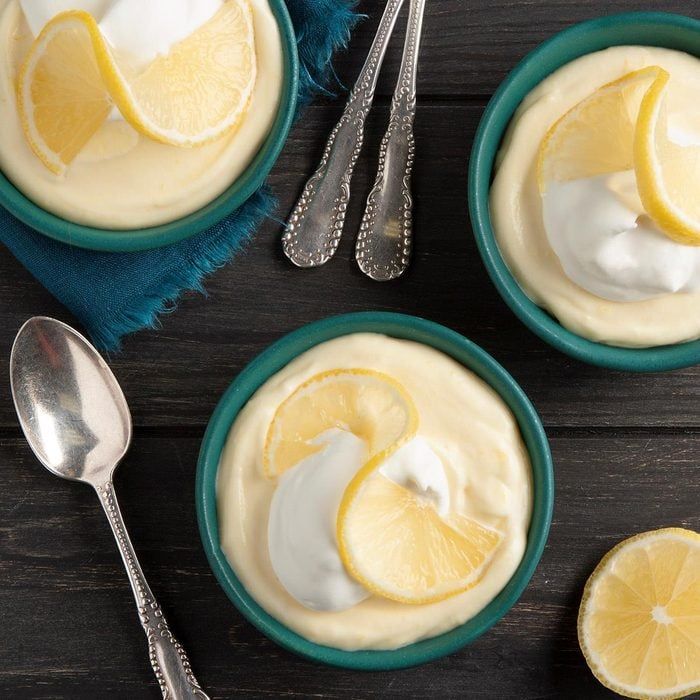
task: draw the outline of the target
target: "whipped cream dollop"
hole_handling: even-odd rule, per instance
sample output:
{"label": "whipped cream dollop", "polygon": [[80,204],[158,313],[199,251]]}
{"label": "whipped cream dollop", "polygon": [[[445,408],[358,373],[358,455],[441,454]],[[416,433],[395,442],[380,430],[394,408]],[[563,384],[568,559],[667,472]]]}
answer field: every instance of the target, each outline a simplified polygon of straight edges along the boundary
{"label": "whipped cream dollop", "polygon": [[[320,611],[340,611],[354,606],[369,596],[369,592],[348,574],[339,555],[336,537],[336,518],[340,502],[348,484],[367,459],[367,447],[364,441],[347,431],[332,429],[317,437],[315,442],[323,448],[303,460],[281,476],[272,500],[268,524],[268,548],[273,570],[284,588],[305,607]],[[397,451],[380,469],[382,474],[432,502],[442,516],[449,511],[450,496],[448,481],[441,461],[424,439],[416,437]]]}
{"label": "whipped cream dollop", "polygon": [[578,285],[597,296],[614,301],[627,302],[644,300],[667,294],[700,291],[700,247],[685,245],[666,236],[646,214],[638,193],[634,172],[628,171],[559,183],[550,183],[543,197],[543,221],[549,242],[558,257],[567,276]]}
{"label": "whipped cream dollop", "polygon": [[173,45],[191,34],[210,19],[222,6],[224,0],[20,0],[20,4],[32,33],[36,36],[55,15],[68,10],[83,10],[92,14],[109,44],[121,55],[129,59],[136,68],[145,66],[158,56],[167,54]]}

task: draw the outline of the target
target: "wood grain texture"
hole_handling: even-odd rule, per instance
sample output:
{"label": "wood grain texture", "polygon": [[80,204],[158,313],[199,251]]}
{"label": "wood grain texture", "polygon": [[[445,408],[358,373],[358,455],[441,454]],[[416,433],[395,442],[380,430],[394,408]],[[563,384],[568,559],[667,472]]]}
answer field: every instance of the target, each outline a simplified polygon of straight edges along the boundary
{"label": "wood grain texture", "polygon": [[[429,0],[426,7],[425,32],[422,44],[418,91],[424,99],[441,99],[454,100],[466,96],[489,97],[518,61],[545,39],[575,23],[597,17],[632,11],[666,11],[700,17],[700,7],[696,0],[599,0],[584,2],[580,0],[501,0],[470,2],[463,0]],[[338,73],[343,84],[351,85],[358,73],[379,20],[376,0],[362,0],[358,8],[369,16],[365,26],[360,27],[351,43],[351,51],[342,54],[337,61]],[[405,29],[407,6],[398,24],[392,47],[387,57],[378,88],[380,95],[392,95],[400,62],[400,51]]]}
{"label": "wood grain texture", "polygon": [[[462,105],[438,106],[426,105],[419,107],[416,128],[418,155],[414,179],[416,240],[414,261],[406,276],[393,283],[377,284],[360,273],[352,259],[354,236],[374,171],[378,146],[389,114],[385,106],[371,113],[367,141],[353,185],[355,194],[339,253],[327,266],[314,270],[297,270],[281,255],[279,223],[269,221],[242,257],[217,273],[207,283],[208,297],[191,296],[181,303],[177,313],[163,317],[160,333],[142,332],[126,340],[123,353],[110,359],[127,393],[137,425],[204,425],[221,393],[241,369],[270,343],[304,324],[332,314],[373,309],[396,311],[423,316],[456,329],[486,349],[514,375],[534,402],[548,426],[700,426],[699,368],[648,376],[604,371],[575,361],[549,347],[526,329],[501,300],[485,272],[471,233],[467,208],[467,162],[472,139],[482,108]],[[323,140],[338,116],[338,106],[320,106],[310,109],[295,131],[271,178],[279,197],[278,216],[285,217],[321,153]],[[15,331],[30,314],[43,313],[71,320],[56,302],[7,254],[0,256],[0,376],[7,376],[8,351]],[[15,425],[12,405],[0,401],[0,425]]]}
{"label": "wood grain texture", "polygon": [[[639,531],[670,525],[700,529],[700,482],[697,478],[700,432],[688,431],[657,438],[631,432],[581,431],[575,436],[552,435],[557,480],[555,517],[546,553],[528,589],[513,610],[489,632],[462,651],[426,667],[399,672],[363,674],[316,666],[282,651],[248,624],[223,594],[209,570],[197,534],[191,491],[199,439],[163,437],[137,430],[135,442],[117,476],[117,489],[128,526],[148,578],[174,629],[188,648],[200,682],[216,697],[425,698],[460,697],[497,699],[558,698],[589,700],[611,697],[590,675],[576,642],[576,616],[583,583],[603,554],[618,541]],[[9,439],[0,444],[0,620],[0,696],[36,698],[157,698],[142,637],[125,577],[104,516],[90,488],[55,479],[36,463],[21,440]]]}

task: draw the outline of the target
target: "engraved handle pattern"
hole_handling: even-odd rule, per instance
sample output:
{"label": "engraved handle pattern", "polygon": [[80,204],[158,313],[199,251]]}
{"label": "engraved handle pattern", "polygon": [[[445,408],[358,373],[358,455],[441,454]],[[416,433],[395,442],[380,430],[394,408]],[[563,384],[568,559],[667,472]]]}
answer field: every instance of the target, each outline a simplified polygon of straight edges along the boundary
{"label": "engraved handle pattern", "polygon": [[148,643],[150,661],[164,699],[171,700],[209,700],[193,674],[186,652],[182,646],[173,636],[161,609],[148,585],[127,532],[117,501],[113,483],[109,482],[95,487],[104,510],[107,515],[129,578],[137,605],[140,618]]}
{"label": "engraved handle pattern", "polygon": [[389,126],[381,143],[377,176],[369,195],[356,242],[356,259],[361,270],[372,279],[379,281],[388,281],[399,277],[409,266],[412,247],[412,208],[411,179],[415,155],[415,144],[413,126],[416,110],[416,78],[425,0],[412,0],[400,74],[392,101]]}
{"label": "engraved handle pattern", "polygon": [[284,252],[292,263],[303,268],[319,266],[325,263],[335,254],[341,238],[349,199],[351,178],[363,144],[365,122],[372,105],[378,76],[403,0],[388,0],[380,24],[364,66],[352,91],[340,120],[331,133],[318,168],[307,182],[297,203],[289,216],[282,240]]}

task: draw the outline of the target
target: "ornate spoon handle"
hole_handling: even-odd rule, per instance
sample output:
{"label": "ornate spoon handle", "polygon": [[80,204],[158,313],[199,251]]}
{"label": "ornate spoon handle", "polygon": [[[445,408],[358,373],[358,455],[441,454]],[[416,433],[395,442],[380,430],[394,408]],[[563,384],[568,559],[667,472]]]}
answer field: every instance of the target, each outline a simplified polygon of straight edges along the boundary
{"label": "ornate spoon handle", "polygon": [[331,133],[319,166],[307,183],[287,222],[287,227],[282,239],[284,252],[291,262],[300,267],[315,267],[326,263],[336,252],[342,233],[350,192],[350,182],[363,142],[365,121],[371,107],[379,73],[403,0],[388,0],[385,10],[362,71],[352,91],[340,120]]}
{"label": "ornate spoon handle", "polygon": [[411,180],[415,151],[413,128],[416,109],[416,78],[423,17],[426,0],[411,0],[410,12],[400,74],[392,101],[389,126],[380,146],[378,173],[374,185],[369,195],[356,242],[356,259],[361,270],[372,279],[379,281],[387,281],[400,276],[408,268],[412,246],[412,207]]}
{"label": "ornate spoon handle", "polygon": [[161,690],[163,698],[169,700],[209,700],[193,674],[186,652],[172,634],[159,605],[156,601],[143,573],[128,535],[117,501],[113,483],[109,481],[103,485],[95,487],[114,534],[137,604],[140,618],[148,641],[150,661]]}

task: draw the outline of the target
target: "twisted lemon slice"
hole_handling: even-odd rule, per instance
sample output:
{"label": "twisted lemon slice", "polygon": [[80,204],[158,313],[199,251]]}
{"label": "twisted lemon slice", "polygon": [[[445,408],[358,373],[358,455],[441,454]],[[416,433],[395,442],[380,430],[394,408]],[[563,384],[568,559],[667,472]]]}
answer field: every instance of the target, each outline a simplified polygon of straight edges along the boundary
{"label": "twisted lemon slice", "polygon": [[345,491],[337,517],[337,539],[341,558],[349,573],[374,594],[407,603],[425,603],[442,599],[465,590],[478,582],[501,540],[501,535],[464,516],[453,514],[446,519],[441,518],[432,502],[425,501],[412,491],[384,477],[379,471],[382,464],[404,444],[416,435],[419,421],[417,409],[405,388],[390,376],[368,369],[336,369],[316,375],[297,388],[277,409],[267,433],[263,456],[263,469],[267,478],[274,478],[323,447],[312,440],[327,429],[338,428],[352,432],[367,443],[369,457]]}
{"label": "twisted lemon slice", "polygon": [[437,512],[433,504],[378,473],[376,465],[370,463],[361,470],[347,488],[340,506],[337,524],[337,536],[341,558],[349,573],[373,593],[402,603],[417,604],[436,602],[465,591],[478,583],[501,541],[500,534],[464,516],[454,513],[444,520]]}
{"label": "twisted lemon slice", "polygon": [[646,211],[659,225],[666,234],[679,242],[690,245],[700,245],[700,145],[679,145],[669,140],[665,96],[669,78],[668,73],[663,72],[653,83],[642,101],[635,135],[634,152],[635,169],[640,197]]}
{"label": "twisted lemon slice", "polygon": [[540,146],[537,163],[537,174],[540,190],[544,192],[551,181],[562,182],[632,169],[634,165],[634,136],[640,108],[645,95],[653,83],[663,75],[669,75],[660,68],[654,66],[633,72],[601,87],[566,113],[549,128]]}
{"label": "twisted lemon slice", "polygon": [[700,534],[679,528],[668,528],[641,534],[621,542],[603,558],[586,584],[579,614],[578,631],[580,645],[591,670],[605,686],[626,697],[646,699],[673,699],[700,691]]}
{"label": "twisted lemon slice", "polygon": [[247,0],[227,0],[219,12],[189,37],[177,43],[167,55],[156,58],[144,71],[135,73],[115,57],[92,16],[85,11],[69,11],[58,15],[47,24],[34,42],[20,72],[18,86],[18,107],[25,136],[34,151],[51,172],[62,173],[103,123],[115,104],[128,122],[141,133],[156,141],[179,146],[196,146],[218,137],[236,126],[248,108],[256,77],[256,61],[252,12]]}
{"label": "twisted lemon slice", "polygon": [[659,66],[651,66],[631,73],[601,87],[562,116],[547,132],[540,146],[537,161],[537,177],[540,191],[544,193],[550,182],[562,182],[634,169],[640,197],[645,210],[666,235],[684,244],[700,245],[700,146],[681,146],[669,140],[665,109],[665,95],[670,75]]}
{"label": "twisted lemon slice", "polygon": [[268,429],[263,456],[264,473],[269,478],[277,476],[311,454],[320,450],[324,446],[312,444],[313,439],[328,429],[339,428],[353,433],[367,443],[372,464],[380,464],[416,433],[418,422],[418,414],[411,398],[401,384],[387,375],[368,369],[336,369],[316,375],[297,388],[278,408]]}

